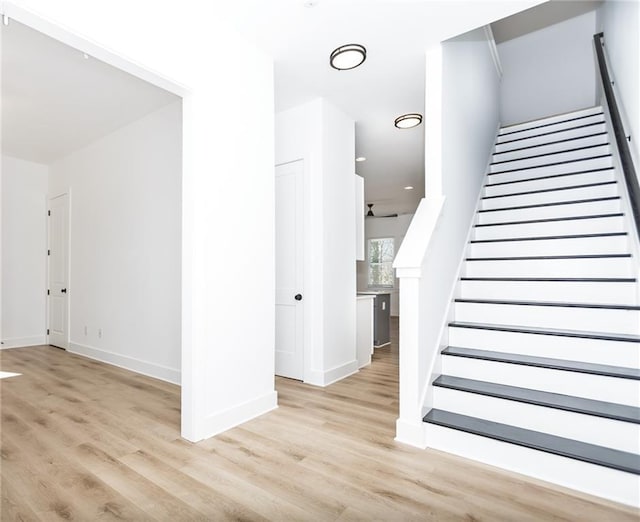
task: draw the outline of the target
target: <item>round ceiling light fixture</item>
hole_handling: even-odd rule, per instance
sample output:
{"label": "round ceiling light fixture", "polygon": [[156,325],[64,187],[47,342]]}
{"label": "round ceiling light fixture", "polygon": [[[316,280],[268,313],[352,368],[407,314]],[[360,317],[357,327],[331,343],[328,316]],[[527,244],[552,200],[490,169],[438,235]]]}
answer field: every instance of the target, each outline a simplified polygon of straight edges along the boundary
{"label": "round ceiling light fixture", "polygon": [[395,119],[394,124],[396,128],[402,129],[406,129],[415,127],[421,124],[423,118],[421,114],[417,113],[409,113],[400,116]]}
{"label": "round ceiling light fixture", "polygon": [[353,69],[361,65],[366,60],[366,51],[365,47],[359,44],[348,44],[336,48],[330,55],[330,64],[332,68],[339,70],[348,70]]}

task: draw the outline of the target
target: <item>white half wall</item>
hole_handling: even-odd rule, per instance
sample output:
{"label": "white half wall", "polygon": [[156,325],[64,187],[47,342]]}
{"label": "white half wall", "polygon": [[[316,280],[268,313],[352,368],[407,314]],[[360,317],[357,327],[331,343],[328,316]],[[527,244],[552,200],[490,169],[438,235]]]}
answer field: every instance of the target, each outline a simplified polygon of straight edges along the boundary
{"label": "white half wall", "polygon": [[604,32],[605,50],[608,59],[609,71],[611,78],[615,83],[616,99],[627,131],[632,137],[630,145],[637,173],[640,177],[640,5],[639,1],[609,0],[603,3],[598,12],[598,22],[596,32]]}
{"label": "white half wall", "polygon": [[397,423],[396,440],[424,448],[423,407],[429,403],[429,385],[442,343],[446,343],[446,322],[473,217],[498,128],[500,79],[495,68],[489,41],[484,29],[480,28],[442,43],[438,47],[428,50],[426,59],[425,126],[425,175],[427,192],[417,211],[394,263],[400,282],[400,413]]}
{"label": "white half wall", "polygon": [[[374,287],[368,287],[368,262],[366,258],[368,254],[366,241],[370,239],[394,237],[395,254],[399,251],[414,214],[403,214],[393,218],[365,218],[365,261],[357,261],[357,283],[358,291],[364,292],[379,289]],[[394,287],[389,289],[385,288],[380,290],[388,291],[391,295],[391,303],[390,314],[393,316],[399,316],[399,282],[397,278],[394,278]]]}
{"label": "white half wall", "polygon": [[180,383],[181,259],[181,173],[182,123],[181,102],[174,102],[51,164],[49,189],[51,197],[70,192],[70,351],[85,355],[176,383]]}
{"label": "white half wall", "polygon": [[594,106],[596,102],[596,88],[595,63],[592,42],[596,27],[596,10],[501,43],[497,46],[503,72],[500,101],[500,113],[502,126],[527,121],[546,116]]}
{"label": "white half wall", "polygon": [[49,168],[44,165],[2,155],[0,169],[1,203],[2,303],[1,332],[2,348],[8,348],[44,344],[46,340],[47,237],[47,197]]}
{"label": "white half wall", "polygon": [[304,163],[304,258],[304,345],[304,382],[324,386],[357,371],[356,350],[356,266],[355,184],[353,180],[355,149],[354,121],[321,98],[276,114],[276,165],[302,159]]}

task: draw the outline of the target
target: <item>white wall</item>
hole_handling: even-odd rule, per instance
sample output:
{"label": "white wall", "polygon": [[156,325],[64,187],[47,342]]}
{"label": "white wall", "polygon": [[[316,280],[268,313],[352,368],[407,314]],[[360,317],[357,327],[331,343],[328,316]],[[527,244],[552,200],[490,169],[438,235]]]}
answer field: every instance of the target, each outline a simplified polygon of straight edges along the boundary
{"label": "white wall", "polygon": [[617,103],[628,132],[632,134],[631,146],[636,172],[640,177],[640,25],[640,3],[636,1],[607,0],[599,9],[598,16],[597,32],[604,32],[605,50],[609,64],[611,78],[615,83]]}
{"label": "white wall", "polygon": [[[263,216],[274,215],[273,152],[274,121],[273,60],[237,34],[218,12],[219,3],[186,0],[173,10],[142,0],[114,0],[110,2],[86,2],[82,0],[18,0],[2,2],[2,10],[13,18],[111,64],[132,72],[183,97],[182,225],[182,436],[193,441],[209,437],[276,407],[277,395],[274,389],[274,223]],[[236,215],[233,228],[219,217]],[[264,253],[258,266],[253,261],[256,250]],[[220,243],[225,244],[227,255],[220,256]]]}
{"label": "white wall", "polygon": [[0,172],[2,192],[1,238],[2,270],[1,320],[2,348],[44,344],[46,340],[47,236],[47,211],[48,166],[2,155]]}
{"label": "white wall", "polygon": [[400,414],[397,424],[396,440],[418,446],[425,445],[422,418],[424,401],[442,343],[446,343],[446,322],[474,213],[497,131],[499,119],[499,90],[500,84],[485,31],[481,28],[445,42],[427,52],[425,106],[425,167],[427,192],[416,213],[394,264],[400,283]]}
{"label": "white wall", "polygon": [[70,193],[70,341],[69,350],[176,383],[180,383],[181,291],[180,287],[181,203],[181,102],[174,102],[51,164],[50,195]]}
{"label": "white wall", "polygon": [[355,185],[353,181],[353,164],[355,153],[354,122],[324,100],[319,99],[276,114],[276,165],[302,159],[304,163],[304,236],[304,322],[305,326],[304,371],[304,382],[324,386],[357,370],[355,346],[355,320],[356,286],[355,253]]}
{"label": "white wall", "polygon": [[499,44],[498,51],[503,69],[500,110],[502,124],[507,125],[530,120],[550,115],[593,106],[596,102],[595,66],[592,41],[596,26],[596,12],[592,11],[587,13]]}
{"label": "white wall", "polygon": [[[369,218],[365,219],[365,241],[369,239],[393,237],[394,239],[395,254],[399,251],[401,245],[413,217],[413,214],[405,214],[392,218]],[[368,286],[368,261],[366,260],[357,262],[357,283],[358,291],[367,291],[371,289]],[[394,286],[389,291],[391,295],[391,303],[390,314],[394,316],[399,316],[399,282],[397,278],[394,278]],[[365,244],[365,256],[368,255],[366,242]]]}

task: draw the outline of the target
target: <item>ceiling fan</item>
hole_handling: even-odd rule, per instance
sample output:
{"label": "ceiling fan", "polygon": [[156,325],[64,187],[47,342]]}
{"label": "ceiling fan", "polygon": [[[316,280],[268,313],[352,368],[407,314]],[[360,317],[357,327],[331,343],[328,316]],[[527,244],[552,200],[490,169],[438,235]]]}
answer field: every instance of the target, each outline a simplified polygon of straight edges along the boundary
{"label": "ceiling fan", "polygon": [[372,208],[375,205],[372,203],[368,203],[367,205],[369,209],[366,215],[366,217],[377,217],[381,218],[398,217],[398,213],[387,214],[389,215],[378,216],[374,215]]}

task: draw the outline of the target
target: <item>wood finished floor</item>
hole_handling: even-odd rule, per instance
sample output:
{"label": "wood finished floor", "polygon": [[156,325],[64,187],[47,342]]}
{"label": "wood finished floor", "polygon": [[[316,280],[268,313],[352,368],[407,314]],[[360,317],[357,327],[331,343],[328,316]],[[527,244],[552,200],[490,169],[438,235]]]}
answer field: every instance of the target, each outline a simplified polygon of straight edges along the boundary
{"label": "wood finished floor", "polygon": [[0,380],[1,422],[1,520],[151,520],[174,521],[211,520],[340,520],[478,520],[540,521],[545,520],[638,521],[637,511],[531,480],[435,451],[421,451],[393,442],[397,407],[398,357],[395,339],[391,347],[377,349],[372,366],[324,390],[285,379],[276,379],[280,408],[216,437],[193,445],[179,437],[180,392],[178,387],[48,347],[0,350],[0,370],[22,372],[22,376]]}

